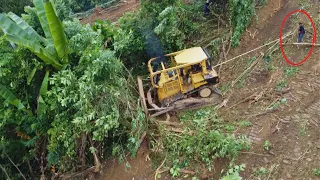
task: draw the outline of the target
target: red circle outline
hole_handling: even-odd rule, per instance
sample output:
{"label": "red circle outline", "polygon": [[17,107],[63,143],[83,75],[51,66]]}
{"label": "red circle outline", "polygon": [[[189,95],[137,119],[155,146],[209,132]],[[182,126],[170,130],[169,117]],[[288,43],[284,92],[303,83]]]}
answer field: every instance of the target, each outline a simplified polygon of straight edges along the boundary
{"label": "red circle outline", "polygon": [[[282,24],[280,30],[280,48],[283,56],[286,61],[289,65],[296,66],[300,65],[306,61],[310,56],[314,47],[314,45],[316,41],[316,28],[313,21],[311,17],[306,11],[302,10],[295,10],[286,15],[282,22]],[[314,33],[313,34],[312,41],[312,45],[310,50],[307,56],[301,61],[297,63],[294,63],[289,60],[285,54],[283,46],[282,37],[282,31],[284,27],[284,25],[288,17],[289,17],[293,14],[298,12],[299,14],[299,12],[305,14],[307,16],[311,23],[313,28]]]}

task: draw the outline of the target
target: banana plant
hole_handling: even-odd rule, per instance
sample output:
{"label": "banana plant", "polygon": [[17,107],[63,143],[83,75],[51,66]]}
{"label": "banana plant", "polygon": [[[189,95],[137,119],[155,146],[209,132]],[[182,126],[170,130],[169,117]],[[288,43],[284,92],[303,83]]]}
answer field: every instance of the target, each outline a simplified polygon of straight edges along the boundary
{"label": "banana plant", "polygon": [[[68,56],[71,52],[68,48],[68,43],[62,23],[58,17],[55,9],[51,1],[44,2],[44,0],[33,0],[33,3],[37,11],[37,15],[41,24],[45,37],[40,36],[34,29],[21,18],[12,12],[0,14],[0,28],[4,33],[6,38],[9,42],[28,49],[32,52],[47,65],[52,66],[57,70],[61,70],[69,63]],[[6,101],[20,109],[29,113],[27,109],[21,102],[9,89],[0,84],[0,97],[3,97]],[[37,113],[38,115],[44,112],[45,103],[43,98],[45,97],[48,87],[49,71],[47,71],[39,91]],[[29,85],[37,69],[34,68],[27,79]],[[54,47],[54,51],[50,51],[46,50],[46,47]]]}
{"label": "banana plant", "polygon": [[[44,3],[43,0],[34,0],[33,2],[37,11],[37,14],[46,37],[41,37],[34,29],[18,16],[12,12],[5,14],[0,14],[0,29],[2,29],[5,34],[5,38],[10,42],[29,49],[30,51],[34,53],[45,63],[54,67],[58,70],[62,69],[68,62],[68,54],[69,52],[67,44],[67,40],[62,23],[58,17],[51,1]],[[45,50],[44,48],[48,46],[52,46],[56,49],[53,53]]]}

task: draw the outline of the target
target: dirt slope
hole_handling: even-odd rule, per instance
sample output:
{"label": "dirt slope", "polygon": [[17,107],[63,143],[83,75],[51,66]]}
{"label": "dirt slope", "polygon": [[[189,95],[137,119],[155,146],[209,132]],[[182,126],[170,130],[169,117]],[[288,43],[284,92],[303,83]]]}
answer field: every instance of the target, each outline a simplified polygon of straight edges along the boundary
{"label": "dirt slope", "polygon": [[[236,130],[235,134],[246,134],[251,140],[253,144],[253,148],[248,152],[241,154],[237,161],[238,164],[242,163],[246,164],[246,169],[242,176],[247,179],[318,179],[312,173],[312,169],[320,167],[320,69],[319,52],[320,48],[315,48],[313,53],[308,61],[299,67],[299,71],[291,77],[286,77],[283,68],[290,66],[282,59],[280,51],[276,51],[271,58],[273,62],[273,70],[266,70],[262,63],[256,67],[243,83],[243,87],[236,87],[232,93],[228,93],[225,97],[230,97],[227,106],[220,110],[220,115],[225,121],[234,122],[245,119],[250,121],[253,125],[250,127]],[[258,21],[252,24],[242,38],[241,44],[238,48],[232,49],[228,56],[230,58],[255,48],[268,41],[279,38],[279,32],[282,20],[292,10],[299,9],[301,0],[268,0],[266,6],[259,11],[258,16]],[[101,179],[127,180],[138,179],[154,179],[154,170],[151,161],[146,161],[148,153],[148,148],[145,143],[139,151],[136,159],[127,158],[131,168],[126,170],[125,164],[120,164],[114,161],[107,162]],[[228,84],[238,77],[245,70],[249,57],[256,56],[261,52],[259,51],[224,66],[221,76],[222,84]],[[294,60],[297,61],[305,56],[309,49],[292,47],[288,47],[285,52]],[[313,17],[318,17],[319,13],[320,1],[309,1],[313,6],[309,6],[309,14]],[[283,78],[287,83],[287,89],[279,94],[275,92],[276,86]],[[270,107],[280,100],[285,100],[285,103],[278,105],[273,112],[263,114],[266,108]],[[294,19],[285,25],[284,31],[287,32],[296,27]],[[263,145],[266,140],[270,142],[270,150],[265,150]],[[243,100],[253,94],[254,99]],[[304,41],[311,41],[310,37],[306,37]],[[265,172],[254,170],[264,168]],[[295,36],[287,41],[295,41]],[[298,19],[304,17],[298,16]],[[162,179],[168,179],[163,176]],[[236,103],[240,103],[233,107]]]}
{"label": "dirt slope", "polygon": [[133,11],[138,9],[140,4],[139,0],[124,0],[115,6],[106,9],[98,10],[100,11],[95,11],[89,16],[85,18],[80,20],[82,24],[86,24],[88,23],[92,24],[95,20],[102,20],[106,19],[112,21],[110,22],[115,22],[127,12],[129,11]]}
{"label": "dirt slope", "polygon": [[[253,126],[243,131],[235,132],[238,134],[246,133],[253,142],[253,147],[249,153],[241,155],[237,162],[246,164],[247,166],[244,175],[245,179],[264,179],[318,179],[311,171],[315,168],[320,168],[320,142],[319,138],[320,132],[320,75],[319,48],[315,48],[313,53],[306,63],[300,66],[297,74],[287,79],[289,91],[279,95],[275,94],[274,90],[278,82],[286,76],[281,68],[290,66],[283,59],[279,51],[271,57],[276,60],[280,58],[273,71],[265,71],[263,67],[257,67],[253,73],[249,75],[245,83],[244,88],[239,88],[236,92],[232,94],[228,103],[231,106],[256,93],[255,99],[262,91],[266,91],[258,101],[250,99],[230,109],[226,110],[222,109],[221,116],[229,121],[237,121],[241,119],[247,119],[252,122]],[[268,40],[275,39],[279,36],[279,31],[282,20],[286,14],[300,7],[299,1],[282,1],[282,7],[271,17],[265,23],[251,26],[248,31],[253,32],[258,29],[256,36],[252,38],[249,32],[243,38],[242,45],[238,48],[234,50],[230,56],[252,49],[261,45]],[[241,65],[246,64],[244,61],[230,63],[225,69],[222,80],[226,83],[236,78],[241,70]],[[310,48],[302,48],[290,47],[285,49],[286,53],[291,60],[297,62],[302,60],[307,54]],[[278,107],[274,112],[257,116],[253,116],[262,112],[268,107],[277,99],[284,99],[288,102]],[[308,13],[313,17],[318,17],[320,1],[308,1],[312,5],[308,9]],[[284,29],[287,32],[298,25],[288,22]],[[271,145],[268,151],[264,149],[263,145],[265,141],[269,141]],[[279,1],[274,0],[268,3],[267,12],[272,12],[272,8],[268,5]],[[299,15],[296,19],[299,19],[307,24],[306,18]],[[265,168],[266,172],[256,171],[261,168]],[[311,42],[310,37],[306,36],[305,41]],[[288,41],[295,42],[295,36]],[[258,15],[264,14],[262,9]],[[234,65],[234,71],[230,71]],[[269,86],[266,85],[270,82]]]}

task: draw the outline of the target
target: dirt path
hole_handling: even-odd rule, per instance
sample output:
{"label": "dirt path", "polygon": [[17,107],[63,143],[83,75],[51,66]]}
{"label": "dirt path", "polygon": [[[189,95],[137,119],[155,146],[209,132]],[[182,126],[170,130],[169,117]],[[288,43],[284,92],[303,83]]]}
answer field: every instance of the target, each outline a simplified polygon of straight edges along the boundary
{"label": "dirt path", "polygon": [[[248,152],[241,154],[236,163],[240,164],[242,163],[246,164],[246,169],[242,176],[246,179],[318,179],[311,171],[315,168],[320,168],[320,65],[319,56],[320,48],[315,48],[314,52],[308,61],[299,67],[299,71],[290,77],[286,77],[283,68],[289,68],[289,66],[283,59],[279,51],[273,54],[271,58],[273,62],[273,70],[267,70],[262,64],[255,69],[246,79],[243,83],[243,87],[237,87],[231,95],[227,105],[229,106],[221,109],[220,115],[225,121],[234,122],[245,119],[251,122],[252,126],[244,129],[236,130],[235,134],[246,134],[252,142],[252,149]],[[229,57],[230,58],[257,47],[270,40],[277,39],[282,20],[292,10],[299,9],[301,0],[268,0],[266,6],[259,11],[257,23],[253,23],[242,38],[241,45],[230,52]],[[113,161],[107,162],[106,166],[101,179],[126,179],[130,180],[135,179],[154,179],[154,175],[155,169],[152,165],[151,161],[145,161],[148,154],[148,149],[145,144],[139,151],[136,159],[128,160],[131,168],[126,171],[125,164],[119,164]],[[229,83],[241,74],[244,70],[247,64],[249,58],[260,53],[252,54],[243,58],[224,66],[221,76],[222,85]],[[286,49],[286,53],[295,58],[301,58],[305,56],[308,49],[292,47]],[[319,13],[320,1],[309,1],[311,5],[309,13],[312,17],[318,17]],[[257,100],[248,100],[230,109],[227,108],[255,93],[260,94],[262,93],[262,97]],[[257,116],[252,115],[262,113],[268,107],[274,105],[277,99],[286,102],[275,107],[275,111]],[[288,90],[278,95],[275,91],[276,87],[284,78],[287,85]],[[296,25],[289,22],[285,27],[285,32],[293,29]],[[266,141],[270,142],[267,151],[264,145]],[[164,176],[160,179],[169,179]],[[306,41],[311,39],[305,38]]]}
{"label": "dirt path", "polygon": [[86,24],[88,23],[92,24],[95,20],[102,20],[106,19],[112,21],[110,22],[115,22],[127,12],[136,10],[139,8],[140,2],[139,0],[124,0],[115,6],[108,8],[102,10],[98,12],[94,11],[91,15],[85,18],[80,20],[82,24]]}
{"label": "dirt path", "polygon": [[[319,139],[320,131],[320,75],[319,48],[315,48],[313,53],[306,63],[300,66],[297,74],[290,77],[285,80],[289,89],[286,93],[275,95],[274,90],[278,82],[285,78],[282,68],[289,67],[279,52],[270,57],[275,61],[280,58],[273,71],[265,71],[263,67],[257,67],[244,83],[243,88],[238,88],[228,102],[230,106],[255,93],[259,94],[268,88],[272,90],[264,94],[258,101],[250,100],[226,111],[222,110],[221,116],[229,121],[237,121],[241,119],[248,119],[253,125],[249,128],[236,134],[247,134],[253,143],[253,148],[247,153],[240,156],[237,162],[246,164],[246,170],[243,175],[245,179],[318,179],[312,172],[314,168],[320,168],[320,143]],[[277,39],[281,22],[285,15],[292,11],[299,8],[299,1],[282,1],[282,8],[267,20],[265,24],[254,25],[249,28],[249,31],[254,32],[255,28],[259,30],[255,38],[251,37],[249,32],[243,38],[241,46],[233,51],[230,55],[238,54],[254,48],[261,45],[268,40]],[[230,64],[224,70],[222,81],[229,82],[239,75],[239,71],[245,64],[249,57],[246,58],[241,61]],[[291,47],[286,49],[286,53],[290,54],[291,60],[301,61],[310,49]],[[258,116],[250,116],[263,112],[265,108],[271,105],[277,99],[287,101],[283,105],[279,105],[274,112]],[[309,1],[312,6],[308,12],[313,17],[318,17],[320,1]],[[297,25],[288,23],[288,26],[284,29],[288,31]],[[269,150],[264,149],[264,145],[266,141],[270,142]],[[271,12],[272,3],[278,2],[277,0],[268,2],[271,7],[265,7]],[[271,88],[265,85],[271,82]],[[230,69],[232,66],[236,67],[231,72]],[[312,41],[308,37],[304,41]],[[258,15],[263,14],[263,9]]]}

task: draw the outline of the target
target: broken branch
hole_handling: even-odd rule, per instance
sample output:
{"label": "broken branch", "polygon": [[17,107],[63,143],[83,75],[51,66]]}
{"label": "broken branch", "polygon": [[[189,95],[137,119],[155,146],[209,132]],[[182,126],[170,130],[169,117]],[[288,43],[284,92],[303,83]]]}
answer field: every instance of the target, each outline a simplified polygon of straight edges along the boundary
{"label": "broken branch", "polygon": [[311,45],[316,46],[320,46],[320,44],[306,43],[285,43],[282,45],[294,45],[307,46],[313,46]]}
{"label": "broken branch", "polygon": [[154,175],[155,180],[157,180],[157,175],[158,175],[160,170],[164,164],[166,160],[167,157],[165,157],[165,158],[162,162],[160,166],[156,169],[155,176]]}

